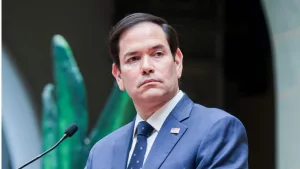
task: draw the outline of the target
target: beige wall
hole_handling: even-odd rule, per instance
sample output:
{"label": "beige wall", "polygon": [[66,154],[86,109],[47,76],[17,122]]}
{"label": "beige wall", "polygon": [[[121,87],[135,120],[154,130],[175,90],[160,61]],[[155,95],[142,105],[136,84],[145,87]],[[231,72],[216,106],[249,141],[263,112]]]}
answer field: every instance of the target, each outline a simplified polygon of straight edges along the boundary
{"label": "beige wall", "polygon": [[299,111],[300,107],[300,0],[275,0],[271,1],[265,0],[264,3],[267,17],[271,32],[272,46],[273,47],[274,59],[275,89],[276,97],[276,121],[277,125],[276,130],[276,136],[277,160],[276,159],[277,169],[300,169],[300,115]]}

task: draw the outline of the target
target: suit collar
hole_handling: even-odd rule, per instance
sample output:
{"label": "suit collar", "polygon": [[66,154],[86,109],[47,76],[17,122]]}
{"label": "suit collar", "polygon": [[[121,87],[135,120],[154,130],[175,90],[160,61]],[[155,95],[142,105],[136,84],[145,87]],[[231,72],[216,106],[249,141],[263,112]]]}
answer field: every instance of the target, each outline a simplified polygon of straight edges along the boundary
{"label": "suit collar", "polygon": [[181,99],[172,111],[171,114],[176,119],[180,122],[181,122],[190,116],[191,110],[193,106],[194,103],[193,102],[188,96],[184,93],[183,97]]}
{"label": "suit collar", "polygon": [[[151,149],[143,167],[145,169],[155,168],[159,168],[165,160],[176,144],[184,134],[188,128],[187,126],[181,123],[181,122],[189,117],[193,104],[193,103],[185,93],[180,100],[164,122],[160,131],[159,132]],[[133,122],[129,123],[124,130],[123,134],[120,135],[115,141],[113,149],[112,169],[118,169],[127,168],[127,163],[129,152],[131,147],[132,139],[134,128],[134,124],[135,118]],[[173,134],[169,132],[173,128],[180,128],[179,134]]]}
{"label": "suit collar", "polygon": [[123,134],[120,135],[115,141],[113,149],[112,168],[113,169],[118,169],[127,168],[127,162],[129,151],[131,147],[134,124],[133,122],[132,122],[128,124],[128,125],[124,130]]}
{"label": "suit collar", "polygon": [[[146,120],[155,130],[159,132],[164,122],[168,116],[172,111],[174,108],[179,102],[183,96],[184,94],[180,89],[177,94],[168,102],[154,113]],[[137,112],[135,123],[134,126],[134,135],[137,126],[140,121],[144,121],[143,120],[139,115]]]}
{"label": "suit collar", "polygon": [[[181,122],[189,117],[190,115],[191,110],[193,106],[193,102],[189,99],[187,95],[184,95],[182,98],[165,121],[154,142],[147,158],[143,167],[143,169],[145,169],[160,168],[160,167],[165,160],[173,149],[176,144],[181,138],[185,133],[188,128],[187,126],[182,123]],[[172,133],[171,130],[174,129],[179,129],[179,133]]]}

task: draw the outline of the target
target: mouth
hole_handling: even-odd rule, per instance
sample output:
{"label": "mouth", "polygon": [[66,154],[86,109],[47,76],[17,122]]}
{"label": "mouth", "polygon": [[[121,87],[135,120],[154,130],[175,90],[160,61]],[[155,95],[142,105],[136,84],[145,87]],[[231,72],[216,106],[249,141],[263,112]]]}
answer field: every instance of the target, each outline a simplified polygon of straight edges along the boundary
{"label": "mouth", "polygon": [[146,84],[156,82],[161,82],[158,80],[152,79],[148,79],[144,81],[143,82],[140,86],[142,86]]}

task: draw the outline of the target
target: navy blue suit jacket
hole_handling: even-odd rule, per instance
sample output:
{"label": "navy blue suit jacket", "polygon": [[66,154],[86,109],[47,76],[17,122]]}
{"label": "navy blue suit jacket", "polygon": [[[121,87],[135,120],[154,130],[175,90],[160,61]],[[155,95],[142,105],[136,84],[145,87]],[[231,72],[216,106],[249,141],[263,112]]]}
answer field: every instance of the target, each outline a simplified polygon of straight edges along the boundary
{"label": "navy blue suit jacket", "polygon": [[[187,95],[184,95],[166,119],[155,140],[143,167],[143,169],[216,169],[248,169],[248,144],[246,132],[242,123],[235,117],[219,109],[213,108],[208,108],[192,102]],[[128,156],[131,145],[133,133],[134,121],[113,132],[96,143],[91,150],[87,162],[86,169],[126,169]],[[176,134],[169,132],[173,128],[180,128],[180,132]]]}

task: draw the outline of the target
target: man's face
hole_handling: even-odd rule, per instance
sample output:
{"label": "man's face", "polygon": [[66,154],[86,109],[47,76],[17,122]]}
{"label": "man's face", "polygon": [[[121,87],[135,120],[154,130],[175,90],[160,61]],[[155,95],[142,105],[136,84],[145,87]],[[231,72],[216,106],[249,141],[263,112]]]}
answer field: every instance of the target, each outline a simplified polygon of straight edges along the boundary
{"label": "man's face", "polygon": [[134,101],[153,101],[158,102],[173,96],[178,92],[178,78],[180,78],[182,73],[182,61],[183,57],[179,48],[176,52],[175,58],[172,56],[166,36],[161,27],[155,24],[147,22],[143,22],[132,27],[122,34],[119,41],[119,50],[120,68],[119,70],[115,64],[113,64],[112,72],[121,90],[126,90],[133,100]]}

